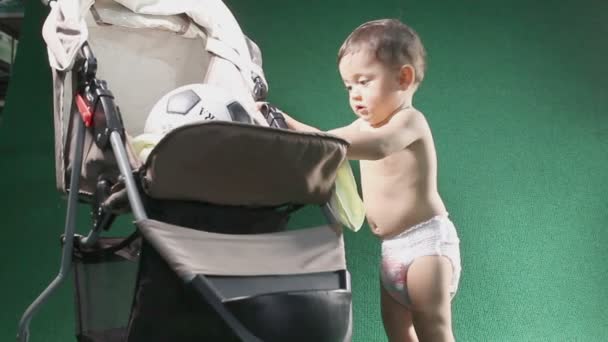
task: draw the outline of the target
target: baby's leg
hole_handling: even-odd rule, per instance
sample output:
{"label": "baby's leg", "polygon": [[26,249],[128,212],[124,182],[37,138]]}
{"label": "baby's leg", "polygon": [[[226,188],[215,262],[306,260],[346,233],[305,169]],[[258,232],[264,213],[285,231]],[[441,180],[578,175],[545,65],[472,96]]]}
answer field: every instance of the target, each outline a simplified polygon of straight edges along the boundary
{"label": "baby's leg", "polygon": [[381,294],[381,308],[384,327],[387,335],[390,342],[418,342],[412,321],[412,314],[406,307],[394,300],[386,290],[382,284],[380,284]]}
{"label": "baby's leg", "polygon": [[453,272],[451,263],[446,257],[440,256],[423,256],[415,259],[408,269],[407,280],[408,293],[412,303],[412,319],[415,329],[420,341],[454,341],[454,337],[452,332],[451,311],[451,303],[450,284]]}

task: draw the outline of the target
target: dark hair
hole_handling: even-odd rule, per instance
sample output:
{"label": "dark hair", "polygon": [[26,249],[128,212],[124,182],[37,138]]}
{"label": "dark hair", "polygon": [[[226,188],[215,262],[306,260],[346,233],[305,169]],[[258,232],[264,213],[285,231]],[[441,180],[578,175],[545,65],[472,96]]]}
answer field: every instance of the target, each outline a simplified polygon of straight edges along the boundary
{"label": "dark hair", "polygon": [[418,84],[423,80],[426,67],[426,51],[417,33],[410,27],[396,19],[381,19],[364,23],[354,30],[346,39],[339,50],[337,62],[339,63],[345,55],[354,53],[361,50],[367,50],[372,52],[380,62],[390,67],[397,67],[406,64],[411,64],[415,71],[415,80]]}

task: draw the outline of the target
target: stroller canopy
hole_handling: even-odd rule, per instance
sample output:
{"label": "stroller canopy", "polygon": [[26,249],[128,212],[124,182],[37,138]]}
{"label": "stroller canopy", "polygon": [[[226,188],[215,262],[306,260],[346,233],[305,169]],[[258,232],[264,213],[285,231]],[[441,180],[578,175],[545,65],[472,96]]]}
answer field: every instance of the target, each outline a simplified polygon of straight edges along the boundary
{"label": "stroller canopy", "polygon": [[[244,35],[231,13],[221,1],[121,0],[59,0],[51,3],[51,11],[43,28],[54,78],[54,95],[56,162],[58,188],[65,192],[71,166],[74,141],[74,128],[79,118],[73,114],[76,78],[74,68],[82,44],[89,44],[96,57],[96,71],[99,78],[105,80],[115,97],[127,135],[127,140],[142,133],[144,124],[150,110],[162,95],[179,86],[194,83],[210,83],[226,89],[241,103],[260,125],[254,126],[216,123],[191,125],[163,138],[156,148],[164,153],[153,152],[146,164],[145,177],[146,189],[151,196],[159,198],[206,201],[230,205],[279,205],[289,202],[324,203],[331,194],[336,169],[344,159],[346,142],[323,134],[308,134],[266,129],[267,121],[255,107],[260,85],[268,89],[261,67],[261,53],[256,44]],[[92,197],[99,175],[109,170],[116,170],[113,177],[119,178],[113,155],[97,148],[91,139],[87,138],[85,164],[82,170],[81,193],[84,197]],[[141,168],[143,162],[127,143],[127,152],[132,170]],[[193,156],[208,162],[192,165]]]}

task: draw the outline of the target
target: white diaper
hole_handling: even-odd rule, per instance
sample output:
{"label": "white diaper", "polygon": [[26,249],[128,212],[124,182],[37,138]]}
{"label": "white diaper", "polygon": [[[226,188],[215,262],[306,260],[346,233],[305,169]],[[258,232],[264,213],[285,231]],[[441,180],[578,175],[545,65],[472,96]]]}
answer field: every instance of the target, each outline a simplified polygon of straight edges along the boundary
{"label": "white diaper", "polygon": [[453,275],[450,286],[450,291],[453,297],[457,290],[461,271],[461,264],[459,246],[459,239],[454,225],[447,216],[435,216],[429,220],[413,226],[397,236],[382,241],[382,259],[380,272],[382,285],[393,298],[408,308],[411,304],[407,289],[407,270],[414,260],[419,257],[435,255],[447,257],[451,262],[453,269]]}

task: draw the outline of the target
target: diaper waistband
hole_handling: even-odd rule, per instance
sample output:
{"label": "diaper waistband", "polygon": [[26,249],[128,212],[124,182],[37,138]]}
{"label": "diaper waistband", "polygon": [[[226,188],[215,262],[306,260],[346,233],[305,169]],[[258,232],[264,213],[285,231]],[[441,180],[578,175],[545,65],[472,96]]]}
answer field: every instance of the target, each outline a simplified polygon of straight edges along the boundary
{"label": "diaper waistband", "polygon": [[418,229],[426,226],[435,222],[448,220],[447,221],[451,222],[449,219],[449,213],[447,212],[444,214],[442,214],[434,216],[429,219],[409,227],[402,232],[392,237],[383,240],[388,241],[401,238],[409,234]]}

